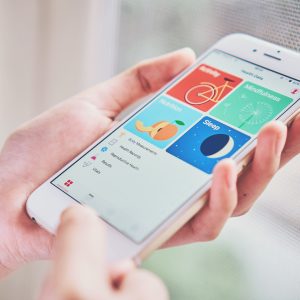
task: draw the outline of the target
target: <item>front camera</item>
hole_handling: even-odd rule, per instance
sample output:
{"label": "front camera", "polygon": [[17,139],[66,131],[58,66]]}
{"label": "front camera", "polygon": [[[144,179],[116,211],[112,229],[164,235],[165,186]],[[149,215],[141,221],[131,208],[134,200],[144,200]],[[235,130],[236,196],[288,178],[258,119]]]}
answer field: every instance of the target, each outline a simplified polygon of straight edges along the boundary
{"label": "front camera", "polygon": [[251,51],[256,52],[257,52],[257,49],[254,49]]}

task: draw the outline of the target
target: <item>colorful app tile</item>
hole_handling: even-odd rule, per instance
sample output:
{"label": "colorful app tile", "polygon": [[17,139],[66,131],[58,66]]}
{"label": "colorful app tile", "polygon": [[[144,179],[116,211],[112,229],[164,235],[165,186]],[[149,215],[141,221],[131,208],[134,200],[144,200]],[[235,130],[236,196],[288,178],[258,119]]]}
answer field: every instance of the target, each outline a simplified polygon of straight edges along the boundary
{"label": "colorful app tile", "polygon": [[250,140],[250,137],[226,125],[208,117],[204,117],[173,144],[167,149],[167,152],[193,166],[209,174],[211,174],[215,165],[222,159],[230,157],[240,149],[246,142]]}
{"label": "colorful app tile", "polygon": [[173,87],[167,93],[175,98],[192,106],[195,108],[205,112],[211,109],[215,105],[223,99],[227,95],[238,85],[242,82],[242,79],[228,73],[226,73],[213,67],[203,64],[202,64],[189,74]]}
{"label": "colorful app tile", "polygon": [[231,94],[221,103],[211,111],[211,115],[236,127],[244,130],[250,133],[255,134],[268,122],[272,120],[290,104],[293,100],[288,97],[250,82],[246,82]]}
{"label": "colorful app tile", "polygon": [[150,104],[127,123],[124,127],[127,130],[160,148],[164,148],[173,141],[189,127],[201,117],[200,113],[184,105],[177,101],[175,101],[166,96],[160,96]]}

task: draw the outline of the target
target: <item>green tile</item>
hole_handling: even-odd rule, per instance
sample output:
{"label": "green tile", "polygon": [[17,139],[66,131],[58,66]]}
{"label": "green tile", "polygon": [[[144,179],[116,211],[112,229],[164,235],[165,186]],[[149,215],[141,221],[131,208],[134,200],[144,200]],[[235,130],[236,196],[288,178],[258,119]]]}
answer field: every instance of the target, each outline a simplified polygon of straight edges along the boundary
{"label": "green tile", "polygon": [[250,82],[245,82],[233,92],[215,108],[211,111],[211,115],[234,126],[252,134],[256,134],[265,124],[272,120],[292,102],[292,99],[288,97],[273,91]]}

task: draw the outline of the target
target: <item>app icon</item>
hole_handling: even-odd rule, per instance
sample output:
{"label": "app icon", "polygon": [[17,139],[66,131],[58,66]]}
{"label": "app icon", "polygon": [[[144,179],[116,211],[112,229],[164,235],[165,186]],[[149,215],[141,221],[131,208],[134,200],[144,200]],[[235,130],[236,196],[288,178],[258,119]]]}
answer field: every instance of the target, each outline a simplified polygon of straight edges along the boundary
{"label": "app icon", "polygon": [[87,167],[93,164],[92,163],[91,161],[84,161],[82,165],[82,167]]}
{"label": "app icon", "polygon": [[216,107],[211,111],[211,115],[236,127],[244,130],[255,135],[262,127],[262,126],[273,119],[289,105],[292,101],[292,99],[273,91],[250,82],[246,82],[238,88]]}
{"label": "app icon", "polygon": [[300,89],[296,88],[294,88],[293,90],[292,88],[291,94],[295,95],[299,93],[300,91]]}
{"label": "app icon", "polygon": [[64,182],[64,185],[68,187],[72,185],[74,182],[71,180],[66,180],[68,181]]}
{"label": "app icon", "polygon": [[233,156],[250,138],[250,137],[218,121],[208,117],[205,117],[190,129],[173,144],[167,149],[167,152],[193,166],[209,174],[211,174],[215,165],[221,160]]}
{"label": "app icon", "polygon": [[150,137],[154,139],[155,140],[167,140],[173,137],[177,134],[178,130],[178,126],[183,126],[186,124],[185,123],[179,120],[175,120],[175,121],[171,123],[166,121],[160,121],[150,126],[144,126],[143,122],[139,120],[137,120],[135,124],[135,126],[138,131],[148,133]]}
{"label": "app icon", "polygon": [[227,155],[231,152],[234,147],[234,141],[232,137],[226,134],[217,134],[210,136],[203,141],[200,146],[200,150],[203,155],[209,158],[221,158]]}
{"label": "app icon", "polygon": [[116,143],[117,143],[118,140],[114,138],[110,140],[108,144],[112,146],[113,145]]}
{"label": "app icon", "polygon": [[109,148],[105,146],[101,148],[100,151],[102,152],[106,152],[108,149]]}
{"label": "app icon", "polygon": [[121,138],[127,134],[123,131],[121,133],[120,131],[119,138]]}
{"label": "app icon", "polygon": [[236,86],[242,82],[242,79],[228,73],[226,73],[210,66],[202,64],[196,69],[189,74],[167,92],[170,95],[181,101],[182,101],[200,110],[205,112],[209,110],[218,103],[233,90]]}
{"label": "app icon", "polygon": [[181,134],[186,130],[201,117],[201,114],[197,111],[183,104],[164,95],[162,95],[155,99],[125,124],[124,128],[144,140],[160,148],[164,148],[169,145]]}
{"label": "app icon", "polygon": [[97,158],[98,154],[94,155],[92,155],[89,160],[85,160],[82,165],[82,167],[87,167],[93,164],[93,160],[94,162]]}

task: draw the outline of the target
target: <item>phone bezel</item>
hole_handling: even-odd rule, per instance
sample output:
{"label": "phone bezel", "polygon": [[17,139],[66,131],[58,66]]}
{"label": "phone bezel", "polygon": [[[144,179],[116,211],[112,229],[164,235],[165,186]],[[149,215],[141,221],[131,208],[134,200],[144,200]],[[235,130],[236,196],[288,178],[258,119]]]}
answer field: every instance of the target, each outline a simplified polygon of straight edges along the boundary
{"label": "phone bezel", "polygon": [[[198,64],[207,54],[215,49],[221,50],[230,54],[287,76],[300,80],[300,55],[293,51],[244,34],[232,34],[221,39],[198,58],[195,64]],[[77,202],[51,184],[51,181],[92,148],[98,143],[105,138],[120,125],[120,122],[84,151],[82,152],[50,178],[32,193],[27,202],[26,206],[28,214],[32,218],[41,226],[54,234],[59,223],[60,215],[65,208]],[[181,218],[186,213],[197,203],[197,210],[206,202],[204,198],[199,202],[199,198],[206,194],[210,188],[211,182],[208,182],[205,186],[200,189],[191,197],[186,202],[182,207],[175,212],[158,228],[146,239],[138,245],[107,223],[108,250],[108,259],[111,261],[120,260],[126,258],[141,258],[141,253],[146,253],[147,248],[151,249],[151,245],[168,230],[172,233],[172,225],[174,225],[173,234],[177,228],[175,225]],[[239,153],[235,159],[239,164],[252,152],[256,145],[256,140],[254,140]],[[299,100],[278,119],[286,122],[300,109],[300,100]],[[148,102],[149,102],[157,95],[180,79],[194,67],[193,65],[180,74],[153,96]],[[131,117],[146,104],[143,104],[121,121],[121,125]],[[280,58],[280,60],[276,60],[264,55],[265,52]]]}

